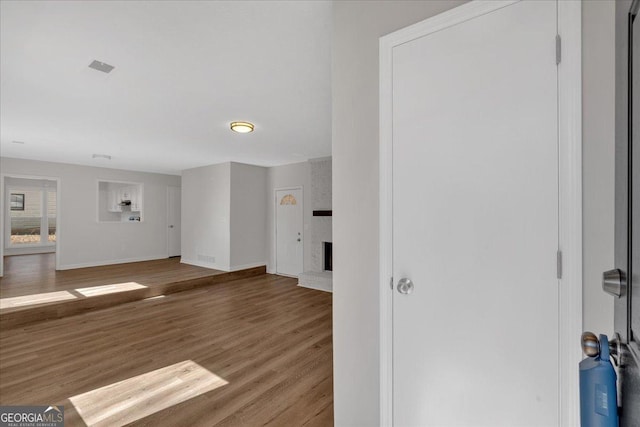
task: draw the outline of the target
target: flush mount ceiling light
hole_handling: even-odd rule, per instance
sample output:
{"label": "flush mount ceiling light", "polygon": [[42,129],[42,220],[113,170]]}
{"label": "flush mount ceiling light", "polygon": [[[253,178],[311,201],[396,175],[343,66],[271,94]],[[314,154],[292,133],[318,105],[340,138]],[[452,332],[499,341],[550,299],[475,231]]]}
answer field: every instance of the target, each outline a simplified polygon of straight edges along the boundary
{"label": "flush mount ceiling light", "polygon": [[93,154],[92,157],[94,159],[101,158],[109,160],[111,160],[112,157],[110,155],[102,154]]}
{"label": "flush mount ceiling light", "polygon": [[107,73],[111,72],[115,67],[109,64],[95,60],[93,60],[89,66],[91,68],[102,72]]}
{"label": "flush mount ceiling light", "polygon": [[25,143],[24,141],[20,141],[14,140],[10,142],[14,144],[24,145]]}
{"label": "flush mount ceiling light", "polygon": [[235,132],[242,133],[248,133],[253,131],[255,126],[251,123],[247,122],[232,122],[230,125],[231,130]]}

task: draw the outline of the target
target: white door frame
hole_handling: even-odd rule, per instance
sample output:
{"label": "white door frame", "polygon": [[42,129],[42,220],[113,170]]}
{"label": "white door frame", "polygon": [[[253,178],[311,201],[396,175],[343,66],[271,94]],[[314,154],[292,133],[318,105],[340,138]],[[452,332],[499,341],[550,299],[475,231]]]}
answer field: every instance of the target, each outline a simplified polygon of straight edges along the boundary
{"label": "white door frame", "polygon": [[277,206],[278,208],[277,193],[278,191],[295,190],[300,190],[302,193],[302,200],[300,201],[302,214],[302,222],[303,226],[302,235],[302,249],[303,271],[304,269],[304,244],[305,240],[304,231],[304,191],[303,186],[289,186],[283,187],[274,188],[273,195],[274,204],[273,227],[274,233],[273,250],[275,263],[274,268],[274,273],[280,275],[287,276],[289,275],[278,273],[278,269],[277,236]]}
{"label": "white door frame", "polygon": [[[561,38],[561,61],[558,67],[559,207],[559,249],[562,253],[562,276],[558,293],[559,299],[559,426],[579,426],[579,393],[578,364],[582,359],[581,349],[577,343],[582,331],[582,158],[581,5],[579,0],[561,0],[557,2],[558,33]],[[392,206],[392,53],[394,47],[448,27],[499,9],[518,1],[473,1],[380,38],[380,117],[380,222],[379,226],[380,270],[380,422],[382,426],[393,426],[393,386],[392,293],[390,289],[390,281],[392,277]],[[551,46],[555,40],[549,40]]]}
{"label": "white door frame", "polygon": [[61,193],[61,181],[60,177],[56,177],[32,175],[25,175],[9,173],[0,174],[0,194],[4,195],[0,199],[0,242],[3,242],[0,245],[0,277],[3,277],[4,269],[5,224],[5,212],[4,212],[6,200],[8,196],[5,192],[5,178],[13,178],[39,180],[48,180],[56,182],[56,238],[55,261],[55,269],[60,271],[61,247],[60,243],[61,239],[61,218],[62,214]]}

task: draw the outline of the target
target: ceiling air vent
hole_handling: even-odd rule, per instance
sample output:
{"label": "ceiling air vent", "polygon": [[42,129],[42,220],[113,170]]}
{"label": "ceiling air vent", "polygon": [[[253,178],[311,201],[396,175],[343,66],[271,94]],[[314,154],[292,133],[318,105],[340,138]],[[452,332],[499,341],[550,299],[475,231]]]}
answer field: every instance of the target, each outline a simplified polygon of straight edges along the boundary
{"label": "ceiling air vent", "polygon": [[95,60],[93,60],[89,67],[102,72],[107,73],[111,72],[115,67],[109,64]]}

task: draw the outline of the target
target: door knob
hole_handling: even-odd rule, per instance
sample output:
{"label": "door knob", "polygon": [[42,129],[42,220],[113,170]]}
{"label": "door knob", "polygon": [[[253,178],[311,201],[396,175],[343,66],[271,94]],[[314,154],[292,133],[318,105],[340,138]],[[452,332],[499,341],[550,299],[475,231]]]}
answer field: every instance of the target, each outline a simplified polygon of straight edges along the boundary
{"label": "door knob", "polygon": [[409,279],[407,278],[403,278],[399,280],[397,287],[399,293],[404,294],[409,294],[413,292],[414,286],[413,282]]}
{"label": "door knob", "polygon": [[174,225],[169,225],[169,228],[174,228]]}
{"label": "door knob", "polygon": [[624,275],[622,271],[618,269],[613,269],[603,273],[602,287],[605,292],[617,297],[621,297],[624,293],[626,289],[626,281]]}
{"label": "door knob", "polygon": [[300,242],[301,240],[301,238],[297,238],[297,241]]}
{"label": "door knob", "polygon": [[[584,354],[589,357],[598,357],[601,353],[601,344],[599,339],[594,333],[586,331],[582,333],[581,339],[582,349]],[[622,350],[622,342],[619,333],[614,333],[613,338],[608,341],[608,345],[610,357],[613,359],[615,365],[619,367],[620,357]]]}

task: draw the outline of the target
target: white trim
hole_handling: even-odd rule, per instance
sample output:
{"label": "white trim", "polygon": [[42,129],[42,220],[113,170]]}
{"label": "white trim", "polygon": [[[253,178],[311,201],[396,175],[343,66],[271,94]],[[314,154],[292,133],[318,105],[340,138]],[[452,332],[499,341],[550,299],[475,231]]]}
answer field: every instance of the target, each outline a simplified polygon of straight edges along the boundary
{"label": "white trim", "polygon": [[380,192],[379,199],[379,242],[380,317],[380,425],[384,427],[393,425],[393,324],[393,299],[392,290],[389,285],[393,275],[392,250],[393,239],[392,228],[393,221],[392,174],[392,142],[393,138],[392,115],[392,52],[395,45],[395,33],[380,39],[379,53],[380,57],[379,72],[380,83],[379,120],[379,134],[380,142],[379,165]]}
{"label": "white trim", "polygon": [[289,186],[274,188],[273,192],[274,202],[274,212],[273,216],[274,220],[273,225],[274,234],[273,245],[274,263],[273,274],[298,278],[296,276],[280,273],[278,271],[277,235],[277,209],[278,205],[277,200],[277,191],[294,190],[301,190],[302,196],[300,203],[301,205],[302,222],[303,226],[302,237],[302,260],[303,264],[302,269],[304,272],[304,254],[305,232],[304,225],[305,221],[304,202],[304,188],[301,186]]}
{"label": "white trim", "polygon": [[94,267],[110,265],[119,264],[123,264],[137,262],[156,260],[163,259],[167,258],[163,255],[153,255],[155,256],[136,257],[110,260],[90,262],[73,264],[68,264],[60,266],[59,270],[67,270],[81,268]]}
{"label": "white trim", "polygon": [[5,188],[5,178],[29,179],[36,180],[48,180],[56,182],[56,231],[55,270],[62,270],[60,259],[62,258],[62,251],[61,240],[62,232],[61,221],[63,209],[61,201],[62,187],[61,177],[57,177],[33,175],[27,175],[8,173],[4,173],[0,175],[0,193],[3,197],[0,197],[0,242],[2,242],[0,245],[0,277],[3,276],[5,236],[4,235],[5,231],[4,200],[8,195],[4,194]]}
{"label": "white trim", "polygon": [[298,287],[302,287],[307,289],[311,289],[325,292],[332,293],[332,289],[327,288],[320,286],[307,285],[299,283],[297,285]]}
{"label": "white trim", "polygon": [[[580,347],[574,343],[582,331],[582,211],[581,166],[581,3],[576,0],[558,1],[558,32],[562,39],[562,61],[558,69],[559,91],[559,194],[560,198],[559,227],[559,246],[563,253],[563,278],[560,282],[559,299],[559,426],[579,426],[578,364],[581,359]],[[392,274],[392,212],[392,52],[394,47],[445,28],[515,3],[515,1],[473,1],[380,38],[380,102],[379,106],[380,134],[380,271],[380,426],[393,426],[393,365],[392,292],[389,285]]]}
{"label": "white trim", "polygon": [[36,254],[55,253],[56,249],[55,243],[48,243],[50,244],[38,245],[25,245],[25,247],[11,248],[5,248],[4,256],[30,255]]}
{"label": "white trim", "polygon": [[170,195],[169,197],[170,189],[170,185],[168,185],[167,184],[165,198],[166,196],[166,206],[165,225],[166,237],[166,241],[165,245],[166,245],[167,258],[170,258],[170,251],[169,242],[170,238],[169,237],[170,233],[169,224],[169,215],[170,217],[169,210],[170,208],[169,203]]}
{"label": "white trim", "polygon": [[192,260],[182,257],[181,258],[180,263],[206,268],[213,269],[226,272],[230,272],[231,271],[229,267],[230,266],[224,266],[214,263],[209,263],[198,261]]}
{"label": "white trim", "polygon": [[230,267],[229,272],[234,272],[264,266],[266,267],[266,262],[262,261],[264,262],[249,263]]}
{"label": "white trim", "polygon": [[221,266],[215,263],[209,263],[198,261],[193,261],[182,257],[180,262],[186,264],[205,268],[214,269],[219,271],[230,272],[235,272],[239,271],[263,266],[266,267],[266,262],[261,262],[245,264],[231,267],[225,266]]}
{"label": "white trim", "polygon": [[315,162],[320,162],[330,160],[332,159],[332,156],[324,156],[326,157],[321,157],[309,159],[308,162],[314,163]]}
{"label": "white trim", "polygon": [[559,294],[559,379],[560,412],[559,426],[576,426],[580,424],[579,407],[579,379],[577,366],[582,359],[581,349],[575,342],[582,332],[582,77],[582,37],[581,18],[582,6],[580,1],[558,0],[558,32],[562,41],[562,59],[558,67],[559,163],[559,247],[563,255],[563,277],[560,281]]}

